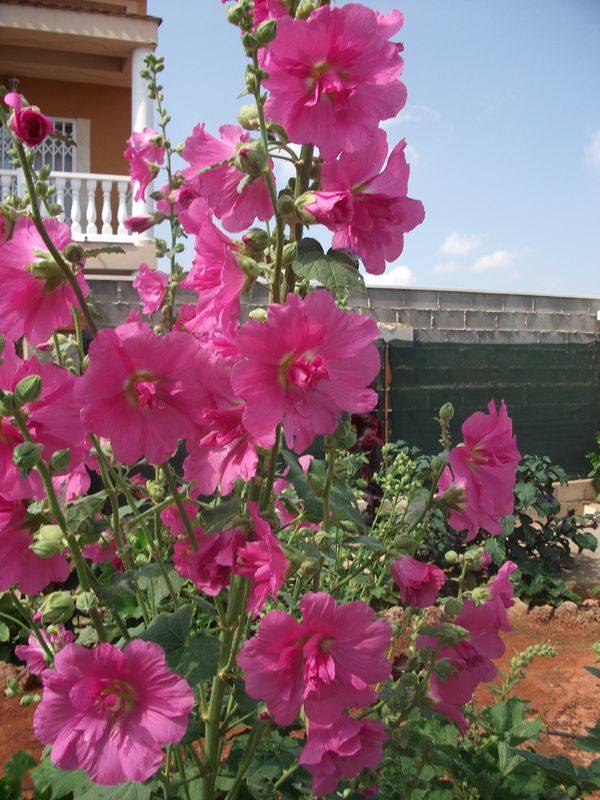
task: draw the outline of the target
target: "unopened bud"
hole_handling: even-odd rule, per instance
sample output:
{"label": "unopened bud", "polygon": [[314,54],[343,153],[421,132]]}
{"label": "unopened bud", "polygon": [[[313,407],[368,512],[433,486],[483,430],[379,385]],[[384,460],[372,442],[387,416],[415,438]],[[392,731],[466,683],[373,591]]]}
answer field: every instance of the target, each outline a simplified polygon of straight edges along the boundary
{"label": "unopened bud", "polygon": [[257,177],[264,173],[268,168],[269,160],[260,142],[253,142],[249,143],[244,143],[239,148],[234,160],[235,167],[243,173],[252,177]]}
{"label": "unopened bud", "polygon": [[247,233],[242,236],[242,241],[246,250],[250,252],[261,253],[265,250],[268,245],[270,240],[268,235],[265,230],[256,227],[250,229]]}
{"label": "unopened bud", "polygon": [[403,535],[399,535],[393,540],[392,545],[393,549],[399,553],[406,552],[413,552],[417,549],[418,544],[416,540],[409,536]]}
{"label": "unopened bud", "polygon": [[453,550],[450,550],[445,553],[444,558],[447,563],[452,565],[458,562],[459,557],[457,552]]}
{"label": "unopened bud", "polygon": [[28,695],[24,695],[20,700],[20,704],[22,707],[26,707],[30,705],[34,702],[33,697],[34,696]]}
{"label": "unopened bud", "polygon": [[457,644],[469,635],[469,631],[463,627],[449,622],[443,622],[437,629],[435,635],[441,644],[451,647]]}
{"label": "unopened bud", "polygon": [[298,246],[296,242],[290,242],[284,245],[282,255],[282,263],[285,265],[291,264],[296,260],[298,251]]}
{"label": "unopened bud", "polygon": [[276,35],[276,19],[266,19],[257,28],[255,33],[256,39],[260,46],[265,46],[275,39]]}
{"label": "unopened bud", "polygon": [[452,510],[461,511],[466,503],[466,496],[463,488],[453,485],[451,485],[442,496],[438,498],[438,502],[446,507],[447,509]]}
{"label": "unopened bud", "polygon": [[314,192],[306,192],[296,199],[295,203],[296,213],[301,221],[307,224],[313,224],[316,220],[314,216],[310,212],[306,210],[306,206],[315,202],[315,196]]}
{"label": "unopened bud", "polygon": [[42,539],[30,543],[29,549],[40,558],[47,559],[51,558],[61,552],[62,548],[58,543],[56,543]]}
{"label": "unopened bud", "polygon": [[455,619],[461,612],[463,606],[462,601],[458,598],[448,598],[443,607],[445,617],[449,619]]}
{"label": "unopened bud", "polygon": [[253,280],[257,278],[260,272],[258,264],[254,259],[237,253],[235,256],[236,263],[245,274]]}
{"label": "unopened bud", "polygon": [[247,31],[242,37],[242,44],[246,51],[248,53],[255,49],[259,46],[259,42],[255,35]]}
{"label": "unopened bud", "polygon": [[63,254],[68,262],[72,264],[79,264],[84,258],[84,248],[77,244],[72,243],[66,246],[63,252]]}
{"label": "unopened bud", "polygon": [[296,19],[306,20],[312,13],[316,9],[317,5],[314,0],[302,0],[296,11],[295,15]]}
{"label": "unopened bud", "polygon": [[473,603],[477,606],[483,602],[492,598],[491,594],[486,586],[477,587],[471,591],[470,596]]}
{"label": "unopened bud", "polygon": [[261,323],[267,321],[268,315],[266,309],[262,308],[257,308],[250,311],[248,315],[250,319]]}
{"label": "unopened bud", "polygon": [[439,419],[443,424],[447,424],[451,421],[454,416],[454,409],[452,403],[448,402],[441,407],[439,411]]}
{"label": "unopened bud", "polygon": [[161,482],[157,481],[150,480],[146,482],[146,489],[150,498],[155,502],[159,502],[164,496],[164,488]]}
{"label": "unopened bud", "polygon": [[237,116],[238,121],[243,128],[247,130],[258,130],[260,126],[258,111],[256,104],[244,104],[241,108]]}
{"label": "unopened bud", "polygon": [[23,477],[27,477],[33,467],[40,462],[43,446],[35,443],[26,441],[16,446],[13,451],[13,461]]}
{"label": "unopened bud", "polygon": [[64,449],[53,452],[49,464],[51,472],[54,474],[65,472],[69,466],[71,458],[71,454],[69,449]]}
{"label": "unopened bud", "polygon": [[63,206],[59,203],[51,203],[48,207],[49,212],[50,216],[54,217],[59,216],[63,211]]}
{"label": "unopened bud", "polygon": [[18,404],[22,405],[29,402],[33,402],[38,399],[41,393],[42,385],[41,377],[38,375],[29,375],[18,382],[18,383],[15,389],[15,399]]}
{"label": "unopened bud", "polygon": [[51,623],[66,622],[72,615],[75,607],[71,593],[64,591],[57,591],[46,596],[43,600],[40,609],[44,623]]}
{"label": "unopened bud", "polygon": [[442,452],[432,458],[431,465],[432,471],[437,474],[441,472],[448,463],[448,456],[447,452]]}
{"label": "unopened bud", "polygon": [[296,205],[292,196],[286,193],[280,195],[277,201],[277,213],[281,215],[286,222],[294,222],[298,220]]}
{"label": "unopened bud", "polygon": [[47,541],[53,543],[60,543],[63,537],[63,533],[59,525],[53,524],[47,524],[40,527],[37,533],[37,539]]}

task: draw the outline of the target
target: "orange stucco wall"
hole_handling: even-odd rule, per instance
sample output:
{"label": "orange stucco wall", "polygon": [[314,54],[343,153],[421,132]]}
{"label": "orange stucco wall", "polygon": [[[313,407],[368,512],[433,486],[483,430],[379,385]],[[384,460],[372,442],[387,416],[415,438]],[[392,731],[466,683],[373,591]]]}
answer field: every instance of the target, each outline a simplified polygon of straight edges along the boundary
{"label": "orange stucco wall", "polygon": [[[90,119],[91,137],[90,147],[91,173],[102,173],[128,174],[128,166],[122,154],[131,131],[131,92],[129,88],[71,83],[31,78],[23,78],[19,85],[19,92],[25,96],[30,104],[39,106],[43,113],[52,116]],[[7,82],[0,77],[0,84]]]}

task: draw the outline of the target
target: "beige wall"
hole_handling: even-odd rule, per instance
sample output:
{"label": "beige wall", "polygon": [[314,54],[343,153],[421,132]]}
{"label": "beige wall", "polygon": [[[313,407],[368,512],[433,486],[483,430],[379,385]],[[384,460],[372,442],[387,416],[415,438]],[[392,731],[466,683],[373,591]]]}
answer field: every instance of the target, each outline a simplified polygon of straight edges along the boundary
{"label": "beige wall", "polygon": [[[22,78],[18,91],[25,96],[30,104],[39,106],[42,112],[50,116],[89,119],[91,143],[90,152],[91,159],[90,172],[97,173],[128,174],[128,165],[122,154],[131,131],[131,92],[129,88],[71,83],[31,78]],[[0,84],[7,85],[6,76],[0,76]]]}

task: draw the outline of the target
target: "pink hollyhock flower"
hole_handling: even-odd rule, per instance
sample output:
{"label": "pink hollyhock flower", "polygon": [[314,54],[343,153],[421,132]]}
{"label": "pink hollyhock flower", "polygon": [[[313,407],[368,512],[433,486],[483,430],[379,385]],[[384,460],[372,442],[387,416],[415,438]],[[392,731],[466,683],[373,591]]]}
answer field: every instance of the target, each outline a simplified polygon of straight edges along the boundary
{"label": "pink hollyhock flower", "polygon": [[137,290],[143,305],[142,310],[143,314],[149,315],[159,310],[163,304],[169,279],[168,275],[160,270],[156,269],[151,269],[147,264],[143,263],[139,266],[139,271],[133,282],[133,287]]}
{"label": "pink hollyhock flower", "polygon": [[245,532],[239,527],[232,528],[216,534],[206,534],[202,527],[196,526],[195,531],[199,549],[194,548],[188,538],[177,539],[174,546],[173,562],[179,575],[190,580],[200,589],[209,596],[216,596],[225,588],[229,586],[232,571],[236,562],[236,556],[239,549],[245,542]]}
{"label": "pink hollyhock flower", "polygon": [[[292,488],[292,484],[284,478],[289,472],[287,467],[280,477],[274,481],[273,488],[273,494],[275,498],[274,504],[282,526],[286,526],[298,517],[298,512],[292,513],[289,510],[282,496],[286,490]],[[306,476],[309,470],[310,464],[314,457],[311,455],[305,455],[298,458],[299,465]],[[302,527],[317,530],[322,526],[318,523],[313,523],[302,521]],[[297,504],[298,511],[302,510],[302,504],[299,500]]]}
{"label": "pink hollyhock flower", "polygon": [[[174,503],[161,512],[161,520],[165,526],[169,528],[172,534],[175,538],[187,535],[185,524],[181,516],[177,505]],[[193,523],[198,514],[198,506],[194,503],[187,501],[183,501],[183,506],[189,521]]]}
{"label": "pink hollyhock flower", "polygon": [[[33,221],[27,218],[19,217],[11,239],[0,246],[0,281],[2,288],[0,295],[0,332],[8,339],[15,341],[25,335],[33,345],[45,343],[56,329],[67,327],[72,324],[72,307],[78,308],[77,300],[71,287],[66,281],[59,267],[55,263]],[[44,223],[45,229],[58,250],[63,250],[71,241],[71,228],[55,219],[46,219]],[[77,268],[76,277],[83,294],[87,295],[89,290],[80,269]]]}
{"label": "pink hollyhock flower", "polygon": [[[194,482],[194,493],[211,495],[219,485],[222,495],[230,494],[238,477],[248,481],[255,475],[258,463],[257,442],[247,431],[243,424],[244,403],[236,397],[231,387],[231,361],[214,353],[204,360],[203,375],[205,385],[210,388],[212,403],[202,411],[202,420],[195,435],[187,439],[188,456],[184,463],[184,475],[186,479]],[[274,440],[266,437],[258,443],[262,447],[271,447]]]}
{"label": "pink hollyhock flower", "polygon": [[118,553],[118,549],[117,544],[111,531],[105,531],[101,540],[95,543],[84,546],[82,552],[84,556],[94,563],[101,564],[110,561],[113,567],[120,572],[125,572],[125,567]]}
{"label": "pink hollyhock flower", "polygon": [[194,704],[193,691],[186,681],[167,668],[163,649],[153,642],[134,640],[127,643],[122,653],[114,644],[102,643],[90,650],[76,644],[69,644],[55,656],[54,668],[43,672],[44,694],[34,716],[34,733],[43,743],[52,745],[51,762],[65,770],[83,769],[94,782],[103,785],[115,785],[126,781],[143,782],[160,768],[162,760],[162,745],[178,743],[186,732],[189,714]]}
{"label": "pink hollyhock flower", "polygon": [[340,605],[326,592],[306,594],[300,604],[304,621],[300,623],[284,611],[276,610],[268,612],[260,622],[257,635],[246,642],[238,657],[238,664],[246,674],[246,691],[253,698],[263,700],[276,723],[283,726],[293,723],[303,704],[305,714],[313,723],[330,724],[338,720],[345,708],[358,708],[370,705],[378,698],[371,685],[386,679],[392,669],[386,655],[391,639],[391,627],[386,620],[373,621],[374,611],[365,603],[358,601]]}
{"label": "pink hollyhock flower", "polygon": [[409,169],[404,153],[405,141],[398,143],[390,153],[386,167],[381,172],[387,153],[387,136],[381,129],[360,150],[353,153],[343,153],[337,161],[325,161],[322,172],[322,190],[305,196],[310,201],[303,206],[318,221],[334,231],[333,248],[348,249],[362,259],[366,270],[372,274],[383,274],[387,262],[395,261],[403,251],[405,234],[423,222],[425,214],[422,202],[407,197]]}
{"label": "pink hollyhock flower", "polygon": [[421,562],[409,556],[403,556],[391,564],[391,570],[394,580],[399,587],[401,600],[415,608],[426,608],[434,604],[445,581],[445,575],[437,566]]}
{"label": "pink hollyhock flower", "polygon": [[180,217],[180,220],[185,230],[189,232],[196,232],[189,230],[187,222],[187,211],[193,201],[201,196],[192,187],[183,177],[183,173],[178,170],[173,177],[183,182],[178,188],[170,190],[168,185],[164,185],[160,190],[163,196],[157,203],[157,207],[158,211],[168,216],[171,212],[171,208],[170,201],[172,201],[176,212]]}
{"label": "pink hollyhock flower", "polygon": [[54,133],[54,123],[35,106],[23,107],[23,102],[20,94],[12,92],[4,95],[4,102],[13,109],[9,122],[9,127],[13,133],[27,145],[33,147],[41,143],[48,136]]}
{"label": "pink hollyhock flower", "polygon": [[88,493],[91,483],[91,478],[84,464],[81,464],[73,470],[64,475],[56,475],[52,477],[53,486],[59,500],[71,501]]}
{"label": "pink hollyhock flower", "polygon": [[464,490],[464,498],[458,502],[458,507],[449,509],[449,523],[456,531],[468,530],[467,541],[473,539],[481,528],[492,534],[499,534],[502,530],[500,518],[512,513],[514,508],[513,491],[517,467],[521,456],[516,445],[516,439],[512,434],[512,424],[503,400],[498,412],[493,400],[489,402],[487,415],[482,412],[476,412],[463,422],[462,431],[464,443],[452,449],[449,456],[449,468],[444,471],[439,484],[439,491],[442,495],[452,487]]}
{"label": "pink hollyhock flower", "polygon": [[252,179],[238,192],[239,182],[250,177],[230,163],[220,163],[231,161],[243,148],[244,144],[250,141],[250,133],[244,133],[241,127],[234,125],[226,125],[219,127],[220,140],[207,133],[203,124],[194,126],[192,134],[185,142],[183,156],[192,166],[184,170],[183,174],[194,191],[206,198],[211,209],[221,221],[225,229],[231,232],[240,231],[250,226],[257,216],[261,220],[269,219],[274,212],[265,180],[260,176]]}
{"label": "pink hollyhock flower", "polygon": [[[37,400],[23,404],[26,427],[34,443],[42,445],[42,456],[47,462],[56,450],[69,449],[70,455],[69,472],[74,471],[84,459],[88,449],[85,439],[85,434],[80,418],[80,409],[74,398],[75,377],[66,370],[49,363],[41,364],[35,356],[28,360],[22,360],[5,352],[5,359],[0,365],[0,389],[12,393],[21,380],[32,375],[39,375],[41,379],[41,392]],[[27,478],[22,477],[13,460],[13,448],[24,441],[23,435],[9,415],[0,418],[0,484],[4,496],[9,499],[21,499],[27,497],[44,497],[43,484],[37,471],[32,470]]]}
{"label": "pink hollyhock flower", "polygon": [[76,396],[82,408],[82,419],[87,430],[110,439],[116,458],[130,465],[145,456],[153,465],[167,461],[176,448],[179,440],[191,433],[208,398],[196,368],[198,347],[192,338],[176,331],[160,336],[154,333],[149,326],[131,323],[100,331],[90,346],[90,363],[85,373],[78,381]]}
{"label": "pink hollyhock flower", "polygon": [[[492,598],[476,606],[469,598],[464,602],[462,611],[454,622],[469,631],[468,637],[452,647],[443,646],[438,652],[437,659],[448,659],[455,668],[455,672],[444,679],[434,674],[430,680],[430,696],[435,702],[434,709],[457,723],[463,733],[468,725],[460,709],[470,701],[478,683],[492,681],[497,676],[497,669],[491,660],[503,656],[505,646],[498,631],[511,631],[505,609],[514,603],[509,576],[517,566],[512,562],[506,562],[489,586]],[[435,638],[422,636],[417,641],[417,647],[437,645]]]}
{"label": "pink hollyhock flower", "polygon": [[388,40],[401,26],[403,17],[382,16],[361,5],[352,3],[339,8],[321,7],[305,21],[282,17],[277,24],[277,37],[266,47],[265,64],[270,76],[263,83],[270,93],[264,110],[270,119],[284,126],[291,141],[298,143],[311,142],[318,146],[325,159],[333,158],[341,152],[353,152],[363,147],[376,132],[381,120],[395,117],[406,102],[406,88],[399,79],[403,66],[399,45]]}
{"label": "pink hollyhock flower", "polygon": [[132,216],[125,219],[123,223],[126,229],[130,232],[140,234],[152,228],[156,223],[156,216],[149,214]]}
{"label": "pink hollyhock flower", "polygon": [[255,619],[260,613],[270,593],[275,601],[278,593],[284,582],[289,563],[282,550],[279,542],[273,534],[270,526],[259,514],[258,505],[254,502],[248,502],[248,510],[252,518],[254,527],[254,540],[247,543],[237,551],[237,562],[234,572],[251,580],[251,587],[247,603],[246,610],[252,613]]}
{"label": "pink hollyhock flower", "polygon": [[141,132],[133,132],[127,142],[128,146],[122,155],[129,161],[131,181],[138,184],[134,197],[135,202],[145,198],[145,191],[159,170],[157,166],[163,164],[165,151],[163,145],[156,142],[161,140],[160,134],[153,129],[145,127]]}
{"label": "pink hollyhock flower", "polygon": [[[10,501],[0,496],[0,591],[4,592],[15,585],[21,593],[28,595],[37,594],[53,582],[63,583],[70,574],[69,564],[63,554],[57,554],[47,558],[41,558],[29,548],[34,540],[26,515],[26,504],[20,501]],[[40,527],[38,522],[34,528]]]}
{"label": "pink hollyhock flower", "polygon": [[337,308],[331,294],[326,291],[312,291],[304,300],[295,294],[289,294],[284,304],[269,306],[268,320],[263,323],[251,320],[239,329],[237,344],[243,359],[233,367],[232,384],[235,393],[247,402],[243,420],[245,428],[256,437],[272,435],[280,421],[283,421],[287,446],[299,452],[307,448],[317,435],[335,432],[341,411],[359,412],[368,411],[377,404],[377,394],[369,386],[379,370],[379,356],[373,342],[379,335],[377,324],[371,318]]}
{"label": "pink hollyhock flower", "polygon": [[[40,674],[48,668],[47,656],[35,634],[31,633],[28,638],[28,645],[19,645],[15,647],[15,655],[21,660],[26,661],[27,671],[32,674]],[[75,641],[75,636],[73,632],[66,629],[61,623],[55,626],[49,627],[47,631],[40,630],[40,635],[49,647],[51,651],[57,652],[62,649],[67,645]]]}
{"label": "pink hollyhock flower", "polygon": [[[205,198],[194,200],[185,216],[196,237],[195,244],[195,253],[191,270],[181,284],[182,288],[195,292],[198,296],[195,312],[194,336],[199,333],[206,334],[214,330],[215,319],[220,316],[239,318],[240,309],[239,296],[247,281],[246,275],[237,263],[236,258],[239,248],[213,224],[211,212]],[[199,319],[206,320],[206,328],[200,324]]]}
{"label": "pink hollyhock flower", "polygon": [[319,725],[311,721],[305,746],[298,761],[312,774],[312,793],[318,797],[332,794],[336,789],[340,779],[354,777],[367,768],[376,769],[384,759],[383,742],[389,738],[380,721],[368,719],[353,719],[343,715],[331,725]]}

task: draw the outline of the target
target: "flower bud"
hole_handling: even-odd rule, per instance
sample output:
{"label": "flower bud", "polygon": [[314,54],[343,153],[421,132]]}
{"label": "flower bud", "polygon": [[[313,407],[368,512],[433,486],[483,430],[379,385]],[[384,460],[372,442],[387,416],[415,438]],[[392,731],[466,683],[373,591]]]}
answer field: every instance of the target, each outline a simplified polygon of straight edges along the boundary
{"label": "flower bud", "polygon": [[258,264],[254,259],[237,253],[235,256],[236,263],[245,274],[253,280],[257,278],[260,272]]}
{"label": "flower bud", "polygon": [[293,197],[286,193],[280,195],[277,201],[277,211],[287,223],[293,223],[298,220],[298,216],[296,206]]}
{"label": "flower bud", "polygon": [[248,143],[244,143],[239,148],[234,160],[235,167],[243,173],[252,177],[257,177],[264,173],[268,168],[269,162],[268,158],[262,147],[261,142],[252,142]]}
{"label": "flower bud", "polygon": [[454,598],[448,598],[444,604],[443,608],[445,617],[449,619],[455,619],[460,614],[463,605],[461,600],[458,598],[452,597]]}
{"label": "flower bud", "polygon": [[432,471],[437,474],[441,472],[448,463],[448,456],[447,452],[442,452],[432,458],[431,465]]}
{"label": "flower bud", "polygon": [[248,315],[250,319],[261,323],[266,321],[268,316],[266,309],[262,308],[257,308],[250,311]]}
{"label": "flower bud", "polygon": [[29,402],[33,402],[39,398],[42,388],[42,383],[40,375],[29,375],[18,382],[18,383],[15,389],[15,399],[19,406]]}
{"label": "flower bud", "polygon": [[269,244],[270,239],[266,231],[261,228],[255,227],[250,229],[247,233],[242,236],[242,241],[246,250],[255,253],[262,253]]}
{"label": "flower bud", "polygon": [[469,635],[469,631],[463,627],[449,622],[443,622],[437,629],[435,635],[441,644],[451,647],[457,644]]}
{"label": "flower bud", "polygon": [[306,192],[296,199],[295,203],[296,213],[301,221],[307,224],[314,224],[316,220],[314,216],[310,212],[306,211],[305,206],[315,202],[316,197],[314,192]]}
{"label": "flower bud", "polygon": [[485,586],[477,587],[471,591],[470,596],[473,603],[477,606],[486,600],[490,600],[492,596],[487,587]]}
{"label": "flower bud", "polygon": [[297,9],[295,15],[296,19],[306,20],[318,6],[318,2],[315,0],[302,0]]}
{"label": "flower bud", "polygon": [[27,477],[34,466],[40,462],[43,446],[35,443],[26,441],[16,446],[13,451],[13,461],[23,477]]}
{"label": "flower bud", "polygon": [[454,416],[454,409],[452,404],[448,402],[441,407],[439,411],[439,421],[446,425],[451,421]]}
{"label": "flower bud", "polygon": [[265,46],[275,39],[276,35],[276,19],[266,19],[257,28],[255,33],[256,39],[260,46]]}
{"label": "flower bud", "polygon": [[37,533],[38,540],[42,540],[54,543],[60,543],[63,537],[63,533],[59,525],[53,524],[47,524],[40,527]]}
{"label": "flower bud", "polygon": [[296,242],[290,242],[284,245],[282,255],[282,263],[285,265],[291,264],[296,260],[298,251],[298,246]]}
{"label": "flower bud", "polygon": [[413,552],[417,549],[418,544],[416,540],[409,536],[403,535],[398,535],[393,541],[392,546],[394,550],[401,553],[406,552]]}
{"label": "flower bud", "polygon": [[256,104],[250,104],[244,104],[241,108],[237,116],[237,119],[240,125],[246,130],[258,130],[260,126],[258,111]]}
{"label": "flower bud", "polygon": [[158,481],[150,480],[146,482],[146,490],[150,498],[154,502],[159,502],[164,496],[164,486]]}
{"label": "flower bud", "polygon": [[72,243],[72,244],[67,245],[63,251],[63,255],[68,262],[72,264],[79,264],[84,260],[85,254],[84,248],[80,245]]}
{"label": "flower bud", "polygon": [[453,485],[451,485],[442,496],[438,498],[438,502],[446,507],[447,509],[452,510],[461,511],[466,503],[466,498],[464,489]]}
{"label": "flower bud", "polygon": [[89,611],[97,605],[95,595],[91,592],[80,592],[76,597],[76,604],[77,610],[85,614],[89,613]]}
{"label": "flower bud", "polygon": [[48,594],[43,600],[40,609],[44,623],[52,623],[65,622],[72,616],[75,606],[70,592],[64,591],[59,591]]}
{"label": "flower bud", "polygon": [[40,558],[47,559],[51,558],[61,552],[62,548],[59,544],[44,539],[40,539],[30,544],[29,549]]}
{"label": "flower bud", "polygon": [[459,557],[457,552],[453,550],[450,550],[445,553],[444,558],[447,563],[452,565],[458,562]]}
{"label": "flower bud", "polygon": [[20,700],[20,706],[24,707],[28,707],[30,705],[34,702],[33,696],[29,695],[24,695]]}
{"label": "flower bud", "polygon": [[49,464],[50,469],[53,474],[56,474],[64,472],[68,469],[71,458],[71,454],[69,449],[64,449],[53,452]]}

